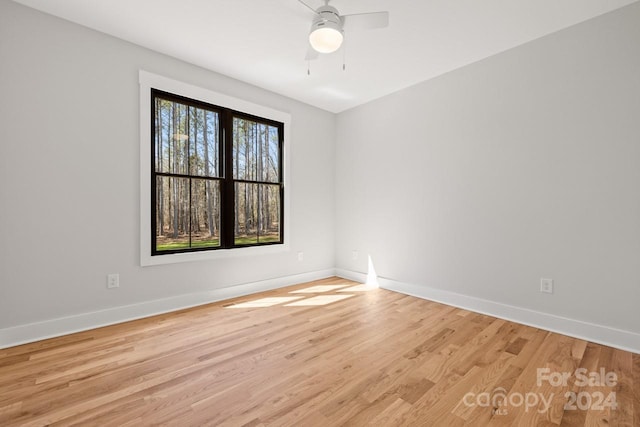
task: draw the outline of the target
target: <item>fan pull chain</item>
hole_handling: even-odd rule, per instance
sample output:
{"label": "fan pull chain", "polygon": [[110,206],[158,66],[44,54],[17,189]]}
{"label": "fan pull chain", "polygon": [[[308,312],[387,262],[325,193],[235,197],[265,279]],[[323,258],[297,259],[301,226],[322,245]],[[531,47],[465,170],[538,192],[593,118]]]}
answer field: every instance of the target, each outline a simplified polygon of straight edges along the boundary
{"label": "fan pull chain", "polygon": [[343,53],[343,59],[342,70],[345,71],[346,71],[346,39],[343,43],[342,49]]}
{"label": "fan pull chain", "polygon": [[307,64],[307,75],[310,76],[310,62],[308,59]]}

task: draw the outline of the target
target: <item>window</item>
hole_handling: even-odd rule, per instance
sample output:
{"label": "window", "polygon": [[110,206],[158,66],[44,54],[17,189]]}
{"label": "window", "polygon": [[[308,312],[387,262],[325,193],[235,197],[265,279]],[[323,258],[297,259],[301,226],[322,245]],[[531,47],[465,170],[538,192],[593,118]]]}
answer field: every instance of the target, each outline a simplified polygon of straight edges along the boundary
{"label": "window", "polygon": [[153,89],[152,94],[152,153],[153,162],[151,183],[152,207],[152,255],[191,251],[196,251],[282,243],[282,214],[283,187],[281,177],[281,155],[283,124]]}
{"label": "window", "polygon": [[288,211],[287,194],[285,190],[285,133],[288,128],[289,115],[230,97],[141,71],[140,75],[141,91],[141,265],[148,265],[216,258],[221,255],[240,253],[245,254],[287,250],[285,215]]}

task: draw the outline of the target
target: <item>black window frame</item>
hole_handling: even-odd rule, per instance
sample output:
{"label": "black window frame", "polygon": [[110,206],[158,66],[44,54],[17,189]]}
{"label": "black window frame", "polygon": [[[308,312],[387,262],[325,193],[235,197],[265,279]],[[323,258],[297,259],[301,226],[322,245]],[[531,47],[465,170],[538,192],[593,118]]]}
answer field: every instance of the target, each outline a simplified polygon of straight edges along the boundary
{"label": "black window frame", "polygon": [[[202,252],[265,246],[280,245],[284,244],[285,220],[284,163],[284,123],[187,97],[151,87],[150,95],[151,99],[150,133],[151,139],[150,150],[151,178],[150,182],[151,190],[151,256],[157,256],[184,253]],[[156,188],[158,176],[162,176],[189,179],[206,179],[220,182],[220,245],[208,247],[194,247],[175,249],[157,250],[157,193]],[[181,104],[214,112],[219,115],[218,144],[218,164],[220,169],[216,177],[205,177],[197,175],[160,172],[156,172],[156,146],[155,139],[156,125],[155,121],[156,113],[156,98],[177,102]],[[233,118],[238,118],[278,128],[278,182],[238,179],[234,179],[233,166]],[[279,186],[279,240],[244,244],[235,244],[235,187],[236,183],[258,184],[275,186]]]}

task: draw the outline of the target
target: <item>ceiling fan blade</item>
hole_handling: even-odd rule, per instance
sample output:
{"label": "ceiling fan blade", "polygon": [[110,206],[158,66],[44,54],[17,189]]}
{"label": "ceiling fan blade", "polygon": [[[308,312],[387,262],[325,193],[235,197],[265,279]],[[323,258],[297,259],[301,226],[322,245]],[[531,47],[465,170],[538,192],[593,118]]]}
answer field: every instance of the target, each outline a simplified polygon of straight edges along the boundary
{"label": "ceiling fan blade", "polygon": [[316,10],[309,5],[303,1],[302,0],[298,0],[300,3],[306,7],[315,14],[317,15],[317,14]]}
{"label": "ceiling fan blade", "polygon": [[343,27],[346,31],[370,29],[374,29],[387,27],[389,24],[389,12],[370,12],[372,13],[367,13],[344,15],[340,18],[343,20]]}
{"label": "ceiling fan blade", "polygon": [[319,55],[319,52],[318,52],[310,46],[309,46],[305,57],[305,61],[308,61],[317,59]]}

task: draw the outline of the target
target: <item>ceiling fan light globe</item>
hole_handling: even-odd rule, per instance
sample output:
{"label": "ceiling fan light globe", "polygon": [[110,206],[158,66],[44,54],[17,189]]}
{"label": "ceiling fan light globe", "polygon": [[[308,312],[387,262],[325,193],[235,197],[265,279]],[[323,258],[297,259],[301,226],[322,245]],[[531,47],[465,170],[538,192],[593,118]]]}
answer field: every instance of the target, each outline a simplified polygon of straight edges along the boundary
{"label": "ceiling fan light globe", "polygon": [[343,41],[343,35],[341,31],[335,28],[328,26],[314,29],[309,35],[309,41],[313,49],[321,53],[332,53],[339,49]]}

